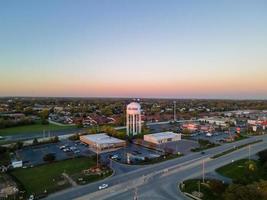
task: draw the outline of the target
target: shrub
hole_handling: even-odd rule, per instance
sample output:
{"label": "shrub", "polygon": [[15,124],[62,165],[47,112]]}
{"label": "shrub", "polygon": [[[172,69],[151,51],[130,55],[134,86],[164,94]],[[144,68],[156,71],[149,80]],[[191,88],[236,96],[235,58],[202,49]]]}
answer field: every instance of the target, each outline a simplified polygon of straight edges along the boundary
{"label": "shrub", "polygon": [[53,162],[54,161],[56,157],[55,154],[51,153],[47,154],[43,157],[43,159],[44,161],[49,162]]}

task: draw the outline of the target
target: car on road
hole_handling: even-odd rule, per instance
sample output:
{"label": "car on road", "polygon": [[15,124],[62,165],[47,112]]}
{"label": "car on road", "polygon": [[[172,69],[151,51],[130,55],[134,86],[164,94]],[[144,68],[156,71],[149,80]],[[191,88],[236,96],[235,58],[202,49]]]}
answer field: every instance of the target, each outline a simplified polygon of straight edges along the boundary
{"label": "car on road", "polygon": [[113,155],[112,154],[111,159],[118,159],[118,155]]}
{"label": "car on road", "polygon": [[104,189],[108,187],[108,184],[103,184],[99,186],[99,190],[100,190]]}

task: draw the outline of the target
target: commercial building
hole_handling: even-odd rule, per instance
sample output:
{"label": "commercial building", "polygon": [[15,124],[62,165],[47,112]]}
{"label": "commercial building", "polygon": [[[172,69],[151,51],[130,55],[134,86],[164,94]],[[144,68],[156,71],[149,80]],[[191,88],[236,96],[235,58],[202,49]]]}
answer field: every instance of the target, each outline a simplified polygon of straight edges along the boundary
{"label": "commercial building", "polygon": [[80,141],[89,145],[89,147],[99,151],[110,149],[114,149],[126,146],[126,142],[123,140],[118,139],[107,135],[106,133],[100,133],[98,134],[86,135],[80,136]]}
{"label": "commercial building", "polygon": [[236,120],[235,119],[227,118],[223,118],[211,117],[207,118],[209,117],[205,118],[199,119],[200,122],[205,122],[211,124],[213,124],[219,126],[226,127],[230,124],[234,124],[234,125],[236,124]]}
{"label": "commercial building", "polygon": [[181,140],[181,134],[177,134],[172,132],[161,132],[159,133],[144,135],[144,140],[148,142],[150,142],[156,144],[160,144],[173,141],[177,141]]}
{"label": "commercial building", "polygon": [[127,135],[130,136],[134,136],[141,133],[141,107],[139,103],[133,102],[127,105],[126,115],[126,119]]}

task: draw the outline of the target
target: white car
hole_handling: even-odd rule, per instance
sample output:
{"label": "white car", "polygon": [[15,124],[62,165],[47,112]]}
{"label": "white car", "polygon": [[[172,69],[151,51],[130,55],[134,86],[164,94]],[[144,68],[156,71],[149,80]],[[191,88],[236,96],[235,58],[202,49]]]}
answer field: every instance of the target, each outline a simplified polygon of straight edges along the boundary
{"label": "white car", "polygon": [[113,159],[118,159],[118,155],[114,155],[110,158]]}
{"label": "white car", "polygon": [[100,190],[104,189],[108,187],[108,184],[103,184],[99,186],[99,190]]}
{"label": "white car", "polygon": [[66,146],[62,145],[64,146],[60,146],[61,151],[62,150],[66,148]]}

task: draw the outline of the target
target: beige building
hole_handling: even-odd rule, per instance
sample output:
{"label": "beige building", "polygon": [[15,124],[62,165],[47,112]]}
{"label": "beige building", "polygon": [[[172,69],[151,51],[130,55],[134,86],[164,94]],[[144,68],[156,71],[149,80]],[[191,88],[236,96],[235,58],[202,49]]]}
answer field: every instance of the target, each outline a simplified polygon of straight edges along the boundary
{"label": "beige building", "polygon": [[156,144],[160,144],[174,141],[178,141],[181,140],[181,134],[177,134],[172,132],[161,132],[159,133],[144,135],[144,141],[150,142]]}
{"label": "beige building", "polygon": [[106,150],[108,150],[120,148],[126,146],[126,142],[123,140],[118,139],[113,137],[108,136],[106,133],[100,133],[98,134],[86,135],[80,136],[80,141],[89,145],[89,147],[99,151]]}

